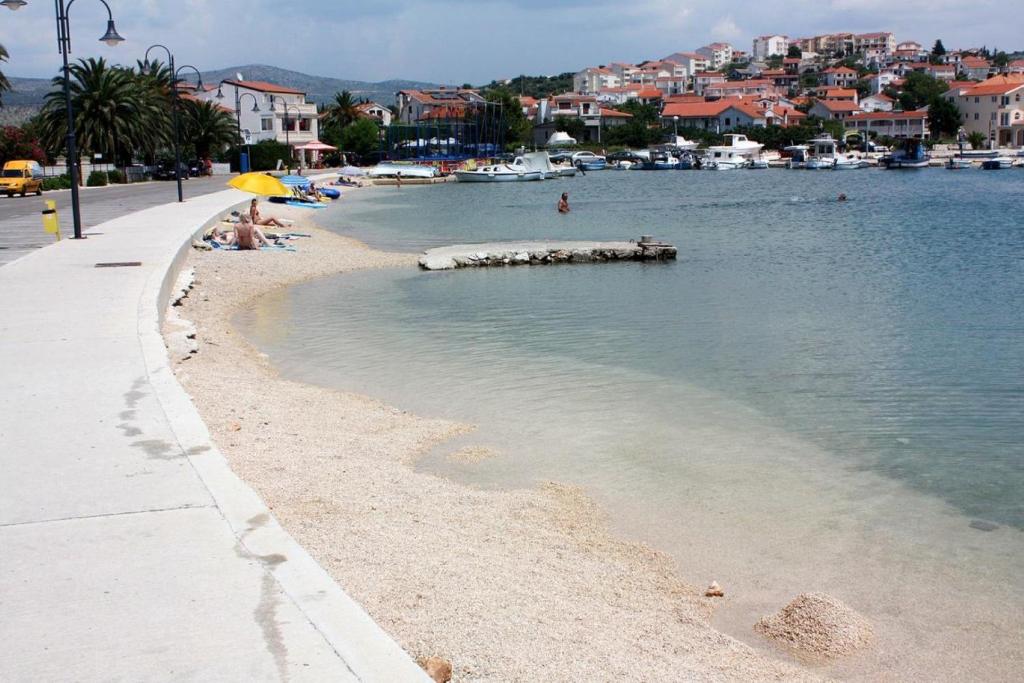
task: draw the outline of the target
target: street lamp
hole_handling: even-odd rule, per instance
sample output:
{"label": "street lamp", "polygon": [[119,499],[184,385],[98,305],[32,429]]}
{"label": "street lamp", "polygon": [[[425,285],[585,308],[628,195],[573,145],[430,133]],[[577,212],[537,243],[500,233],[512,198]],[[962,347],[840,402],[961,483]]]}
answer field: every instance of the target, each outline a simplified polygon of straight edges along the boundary
{"label": "street lamp", "polygon": [[301,112],[297,106],[293,105],[289,105],[287,101],[280,95],[271,95],[270,111],[275,112],[275,100],[280,99],[285,108],[284,123],[286,138],[286,145],[289,150],[289,164],[288,168],[290,169],[290,163],[293,159],[293,152],[290,145],[290,122],[288,116],[289,107],[294,108],[297,114],[297,118],[301,121]]}
{"label": "street lamp", "polygon": [[[253,97],[253,103],[252,114],[259,114],[259,101],[253,93],[249,92],[243,92],[240,96],[238,83],[234,87],[234,123],[238,128],[240,142],[242,138],[242,97]],[[224,84],[223,81],[217,87],[217,99],[224,99]],[[242,172],[242,159],[240,155],[239,160],[239,171]],[[251,155],[252,151],[247,143],[247,153]]]}
{"label": "street lamp", "polygon": [[155,48],[163,49],[168,56],[171,79],[172,114],[174,132],[175,176],[177,184],[178,203],[183,202],[183,191],[181,173],[180,142],[179,103],[178,89],[177,85],[179,71],[186,69],[191,69],[197,73],[197,89],[201,90],[203,86],[200,72],[193,65],[184,65],[176,70],[174,56],[170,49],[161,44],[155,44],[146,49],[144,63],[149,64],[149,53]]}
{"label": "street lamp", "polygon": [[[71,41],[68,11],[75,1],[55,0],[56,19],[58,43],[63,62],[63,87],[65,98],[67,125],[66,145],[68,170],[71,183],[74,239],[83,239],[82,233],[79,196],[79,178],[77,164],[77,153],[73,111],[70,94],[70,70],[68,56],[71,50]],[[99,40],[112,47],[125,40],[118,34],[109,4],[104,0],[100,0],[108,12],[107,30]],[[28,4],[25,0],[2,0],[1,5],[15,11]]]}
{"label": "street lamp", "polygon": [[678,129],[679,115],[673,116],[674,130],[675,139],[673,140],[673,144],[676,144],[678,140]]}

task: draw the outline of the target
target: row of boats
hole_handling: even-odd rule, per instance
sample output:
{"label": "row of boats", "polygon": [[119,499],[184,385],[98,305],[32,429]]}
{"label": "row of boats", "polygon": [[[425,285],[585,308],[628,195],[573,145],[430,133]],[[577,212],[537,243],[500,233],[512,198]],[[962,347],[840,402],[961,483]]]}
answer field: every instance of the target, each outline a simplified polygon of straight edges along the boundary
{"label": "row of boats", "polygon": [[[712,170],[767,169],[772,161],[783,162],[786,168],[813,170],[857,170],[874,165],[865,155],[853,152],[839,152],[839,143],[828,134],[823,134],[805,144],[787,146],[781,156],[776,152],[764,154],[762,144],[750,140],[743,134],[726,134],[726,144],[711,146],[699,151],[697,143],[678,137],[674,143],[643,150],[617,152],[604,156],[589,151],[524,153],[507,162],[473,165],[453,172],[459,182],[523,182],[573,176],[580,173],[603,170],[684,170],[693,169]],[[932,160],[919,140],[908,140],[903,148],[892,151],[882,148],[874,149],[883,155],[877,158],[877,165],[890,169],[913,169],[928,167]],[[982,168],[991,169],[1011,168],[1017,164],[1012,157],[996,157],[982,160]],[[945,166],[952,170],[973,167],[972,159],[961,157],[952,157]],[[399,171],[409,177],[416,173],[434,173],[433,168],[402,165]],[[382,172],[394,175],[395,169],[390,167]],[[412,172],[413,167],[425,170]]]}

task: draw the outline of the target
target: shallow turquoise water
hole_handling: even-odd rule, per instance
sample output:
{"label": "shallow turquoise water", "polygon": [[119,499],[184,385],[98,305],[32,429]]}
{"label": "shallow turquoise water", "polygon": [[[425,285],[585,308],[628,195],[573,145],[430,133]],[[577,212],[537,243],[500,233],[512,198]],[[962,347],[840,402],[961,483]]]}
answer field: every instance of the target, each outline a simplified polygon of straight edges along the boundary
{"label": "shallow turquoise water", "polygon": [[[284,325],[272,340],[255,336],[287,370],[313,369],[342,379],[341,383],[429,413],[507,427],[509,406],[518,413],[517,429],[537,431],[533,423],[566,422],[544,438],[564,438],[567,452],[594,435],[596,454],[552,468],[523,455],[494,470],[492,479],[552,476],[567,471],[590,482],[610,467],[615,488],[631,489],[646,473],[623,474],[622,449],[635,440],[614,435],[643,428],[644,463],[660,473],[677,458],[679,410],[714,410],[692,404],[697,390],[736,410],[755,410],[761,423],[815,445],[847,467],[875,471],[947,502],[967,515],[1024,529],[1024,171],[954,173],[938,169],[919,172],[603,172],[566,182],[447,186],[369,192],[326,216],[336,229],[388,249],[417,250],[431,245],[519,238],[627,238],[650,232],[679,246],[680,258],[676,264],[513,269],[424,274],[372,273],[309,283],[288,294]],[[574,208],[569,217],[556,214],[553,205],[564,188]],[[718,427],[746,429],[739,417],[718,412]]]}

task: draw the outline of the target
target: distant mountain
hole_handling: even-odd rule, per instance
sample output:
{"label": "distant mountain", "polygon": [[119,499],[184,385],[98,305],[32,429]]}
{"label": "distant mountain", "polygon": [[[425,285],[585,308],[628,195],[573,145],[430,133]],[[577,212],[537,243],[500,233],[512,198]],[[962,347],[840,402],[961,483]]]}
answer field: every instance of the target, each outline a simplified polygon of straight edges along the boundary
{"label": "distant mountain", "polygon": [[[264,81],[305,91],[309,102],[322,103],[332,100],[335,93],[344,90],[350,91],[354,97],[372,100],[384,105],[394,104],[395,94],[398,90],[438,87],[431,83],[398,79],[379,82],[369,82],[316,76],[266,65],[246,65],[215,70],[202,73],[204,83],[215,84],[224,79],[235,79],[240,72],[245,80]],[[51,89],[50,79],[8,77],[13,88],[2,96],[5,107],[18,108],[19,113],[36,110],[42,106],[44,96]]]}
{"label": "distant mountain", "polygon": [[350,91],[354,97],[372,100],[384,105],[394,104],[395,94],[399,90],[437,87],[436,84],[400,79],[377,82],[369,82],[316,76],[266,65],[246,65],[201,73],[205,83],[214,84],[226,79],[235,79],[237,73],[241,73],[244,80],[265,81],[305,91],[309,102],[324,103],[333,100],[335,93],[344,90]]}

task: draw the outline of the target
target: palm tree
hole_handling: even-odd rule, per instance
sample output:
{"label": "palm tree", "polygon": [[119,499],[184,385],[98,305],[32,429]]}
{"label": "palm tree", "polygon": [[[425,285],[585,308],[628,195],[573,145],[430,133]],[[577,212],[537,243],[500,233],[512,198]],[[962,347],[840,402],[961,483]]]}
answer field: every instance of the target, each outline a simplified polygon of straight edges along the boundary
{"label": "palm tree", "polygon": [[326,123],[336,125],[339,129],[343,129],[359,118],[358,102],[354,99],[349,91],[346,90],[335,94],[334,101],[327,106],[325,117]]}
{"label": "palm tree", "polygon": [[238,138],[236,122],[231,113],[212,102],[187,99],[180,102],[183,139],[191,143],[194,147],[199,159],[209,158],[212,152],[220,151],[229,144],[236,143]]}
{"label": "palm tree", "polygon": [[[168,109],[162,98],[156,96],[154,89],[139,80],[134,72],[128,69],[110,66],[104,59],[88,58],[70,66],[70,85],[71,101],[75,116],[75,132],[82,151],[100,152],[116,161],[129,163],[136,151],[150,149],[166,143],[168,138]],[[52,80],[53,89],[46,97],[42,112],[44,141],[52,152],[64,149],[66,131],[65,103],[62,78],[57,77]]]}
{"label": "palm tree", "polygon": [[[2,93],[11,89],[10,83],[1,70],[0,73],[0,107],[3,107],[2,98]],[[4,46],[0,44],[0,62],[4,62],[8,60],[9,55]]]}

